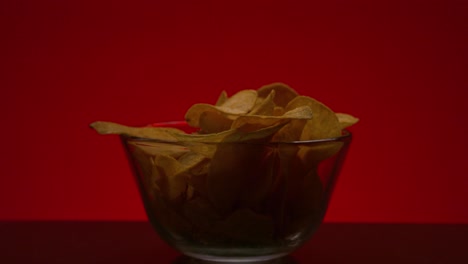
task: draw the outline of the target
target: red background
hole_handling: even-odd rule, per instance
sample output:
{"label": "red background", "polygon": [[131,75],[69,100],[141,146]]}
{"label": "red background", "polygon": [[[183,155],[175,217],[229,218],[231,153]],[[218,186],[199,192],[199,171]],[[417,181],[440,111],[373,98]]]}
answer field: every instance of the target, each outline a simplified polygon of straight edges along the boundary
{"label": "red background", "polygon": [[338,112],[348,112],[362,119],[352,130],[354,139],[326,217],[327,221],[394,222],[431,222],[468,223],[468,151],[467,94],[468,82],[468,8],[467,1],[260,1],[153,1],[10,1],[0,2],[1,55],[0,70],[2,138],[0,188],[0,220],[33,219],[130,220],[146,218],[119,140],[114,136],[99,136],[87,126],[93,121],[104,120],[133,125],[181,119],[189,106],[197,102],[214,102],[223,88],[231,94],[241,89],[254,88],[275,81],[285,82],[301,93],[317,98]]}

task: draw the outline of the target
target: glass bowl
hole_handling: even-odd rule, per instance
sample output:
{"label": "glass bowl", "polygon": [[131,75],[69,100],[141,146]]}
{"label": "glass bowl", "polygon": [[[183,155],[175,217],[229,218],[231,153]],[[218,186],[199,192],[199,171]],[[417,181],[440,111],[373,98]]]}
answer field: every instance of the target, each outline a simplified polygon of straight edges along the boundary
{"label": "glass bowl", "polygon": [[[266,143],[252,142],[230,143],[194,142],[168,142],[122,135],[121,140],[134,173],[149,221],[162,239],[175,249],[188,256],[207,261],[228,262],[245,262],[266,261],[279,258],[288,254],[306,242],[317,229],[323,220],[333,189],[351,141],[351,133],[344,131],[342,136],[328,139],[304,141]],[[153,126],[174,127],[189,132],[195,131],[184,122],[157,123]]]}

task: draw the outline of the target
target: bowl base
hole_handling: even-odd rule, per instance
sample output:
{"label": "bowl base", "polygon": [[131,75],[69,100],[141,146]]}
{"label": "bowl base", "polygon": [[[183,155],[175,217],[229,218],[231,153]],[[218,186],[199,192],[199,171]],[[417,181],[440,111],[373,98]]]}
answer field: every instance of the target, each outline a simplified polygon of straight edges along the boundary
{"label": "bowl base", "polygon": [[195,259],[190,263],[211,264],[234,263],[239,263],[246,264],[250,263],[255,264],[278,264],[282,263],[281,258],[289,254],[287,253],[282,253],[267,255],[260,256],[238,257],[229,257],[215,256],[184,252],[184,254]]}

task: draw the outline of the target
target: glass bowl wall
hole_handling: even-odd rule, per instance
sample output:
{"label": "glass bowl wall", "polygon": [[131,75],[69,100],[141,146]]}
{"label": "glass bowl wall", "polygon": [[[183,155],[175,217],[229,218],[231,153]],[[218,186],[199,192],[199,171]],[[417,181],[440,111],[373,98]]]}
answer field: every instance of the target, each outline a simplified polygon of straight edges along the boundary
{"label": "glass bowl wall", "polygon": [[[134,173],[149,221],[162,239],[184,254],[200,259],[216,261],[259,261],[278,258],[291,252],[308,240],[323,220],[334,186],[351,141],[351,133],[344,131],[343,136],[329,139],[306,141],[267,143],[252,142],[232,143],[188,142],[166,142],[148,139],[120,136]],[[176,127],[190,132],[194,131],[183,122],[160,123],[154,126]]]}

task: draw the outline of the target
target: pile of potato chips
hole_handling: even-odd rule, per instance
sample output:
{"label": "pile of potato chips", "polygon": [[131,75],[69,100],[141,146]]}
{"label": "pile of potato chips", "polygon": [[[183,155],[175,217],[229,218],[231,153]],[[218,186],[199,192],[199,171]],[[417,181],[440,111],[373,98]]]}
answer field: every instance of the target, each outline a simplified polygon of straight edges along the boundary
{"label": "pile of potato chips", "polygon": [[347,114],[335,113],[323,104],[312,98],[300,95],[286,84],[274,83],[255,90],[243,90],[230,97],[223,91],[215,104],[196,104],[189,108],[185,116],[188,125],[197,129],[196,133],[187,133],[180,129],[171,127],[131,127],[109,122],[96,122],[90,125],[101,134],[121,134],[143,187],[145,201],[151,208],[148,214],[151,220],[168,229],[171,239],[185,239],[205,245],[236,245],[251,246],[291,239],[301,234],[307,235],[313,222],[318,224],[323,216],[326,190],[318,169],[320,163],[335,156],[342,148],[344,142],[336,139],[341,137],[344,129],[356,123],[359,119]]}

